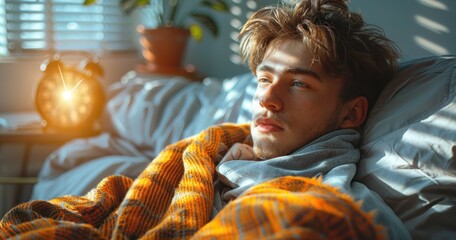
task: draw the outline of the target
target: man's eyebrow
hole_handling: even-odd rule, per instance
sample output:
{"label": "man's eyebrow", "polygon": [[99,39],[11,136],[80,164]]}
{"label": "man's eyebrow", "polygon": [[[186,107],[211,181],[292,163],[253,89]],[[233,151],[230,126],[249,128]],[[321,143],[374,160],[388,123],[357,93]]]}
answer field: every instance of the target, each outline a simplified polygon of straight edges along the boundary
{"label": "man's eyebrow", "polygon": [[270,65],[261,64],[257,66],[256,71],[259,72],[257,71],[268,72],[275,72],[273,67],[269,66]]}
{"label": "man's eyebrow", "polygon": [[[283,71],[283,72],[293,74],[305,75],[309,75],[315,78],[320,81],[321,81],[321,79],[319,75],[315,72],[309,69],[305,68],[296,67],[293,67],[289,68],[285,68]],[[275,68],[269,65],[263,64],[259,64],[256,70],[257,71],[272,72],[276,72]]]}

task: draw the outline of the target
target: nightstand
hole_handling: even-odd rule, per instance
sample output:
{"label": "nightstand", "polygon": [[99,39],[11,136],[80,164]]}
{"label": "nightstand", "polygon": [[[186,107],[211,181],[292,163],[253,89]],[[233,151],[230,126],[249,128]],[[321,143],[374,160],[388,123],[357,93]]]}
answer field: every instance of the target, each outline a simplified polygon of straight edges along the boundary
{"label": "nightstand", "polygon": [[17,204],[28,200],[30,196],[33,185],[37,180],[37,175],[44,161],[48,155],[68,141],[78,138],[94,136],[100,133],[100,131],[90,129],[86,131],[65,132],[42,128],[40,118],[36,112],[22,112],[20,113],[0,113],[0,197],[1,201],[0,208],[0,216],[2,216],[12,207]]}

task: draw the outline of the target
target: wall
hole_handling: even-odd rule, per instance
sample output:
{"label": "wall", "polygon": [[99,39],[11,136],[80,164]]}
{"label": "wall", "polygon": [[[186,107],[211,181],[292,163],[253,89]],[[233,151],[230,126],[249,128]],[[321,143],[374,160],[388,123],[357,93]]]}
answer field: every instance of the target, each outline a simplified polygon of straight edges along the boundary
{"label": "wall", "polygon": [[230,1],[231,7],[235,8],[237,14],[225,14],[217,15],[217,20],[220,24],[220,38],[214,38],[211,36],[207,36],[202,43],[197,43],[191,40],[188,48],[186,61],[194,64],[199,71],[201,71],[203,75],[224,78],[233,76],[240,73],[244,73],[249,71],[248,67],[240,62],[237,43],[237,34],[249,15],[257,9],[265,5],[277,3],[277,0],[258,0],[257,1],[241,0],[236,1]]}
{"label": "wall", "polygon": [[[376,0],[352,0],[349,5],[351,10],[357,12],[362,13],[368,23],[379,26],[384,29],[386,35],[391,39],[396,42],[402,51],[402,59],[409,59],[427,56],[449,54],[456,54],[456,1],[454,0]],[[222,35],[227,37],[213,40],[208,45],[191,43],[191,48],[187,54],[187,60],[192,62],[205,74],[209,76],[226,77],[232,76],[241,72],[249,71],[246,67],[235,64],[229,58],[231,54],[230,46],[233,41],[229,38],[233,28],[229,22],[233,20],[233,16],[224,16],[218,19],[226,24],[222,24]],[[267,1],[255,1],[260,5],[277,2],[278,1]],[[248,7],[244,6],[243,13],[248,12]],[[246,3],[246,0],[242,0],[241,3]],[[240,18],[244,22],[246,18]]]}
{"label": "wall", "polygon": [[380,1],[374,0],[353,0],[349,6],[353,11],[362,13],[367,22],[374,24],[383,28],[387,36],[396,42],[402,51],[402,60],[435,55],[456,54],[456,1],[452,0],[384,0]]}
{"label": "wall", "polygon": [[[426,56],[446,54],[456,54],[456,26],[456,0],[384,0],[380,1],[372,0],[352,0],[349,6],[352,10],[363,14],[368,22],[382,27],[385,31],[386,35],[397,43],[402,50],[402,59],[409,59]],[[229,2],[239,10],[239,15],[222,14],[217,16],[217,21],[220,25],[220,36],[215,38],[207,34],[201,44],[190,40],[185,62],[194,64],[202,75],[223,78],[229,77],[249,71],[245,65],[239,64],[236,55],[236,46],[235,41],[236,33],[248,14],[255,9],[261,6],[277,2],[277,0],[234,0]],[[39,66],[44,59],[4,61],[0,59],[0,112],[33,110],[32,92],[34,84],[40,78]],[[105,85],[118,80],[123,74],[132,69],[140,60],[137,54],[132,54],[121,56],[112,56],[101,59],[107,73],[103,81]],[[138,21],[138,17],[133,17],[133,22]],[[131,35],[135,35],[133,28]]]}

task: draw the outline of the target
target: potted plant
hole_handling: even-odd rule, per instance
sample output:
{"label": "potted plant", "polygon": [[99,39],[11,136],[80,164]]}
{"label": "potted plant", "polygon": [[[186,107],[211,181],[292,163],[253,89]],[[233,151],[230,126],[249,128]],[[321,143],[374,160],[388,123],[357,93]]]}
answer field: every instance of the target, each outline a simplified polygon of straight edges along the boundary
{"label": "potted plant", "polygon": [[[186,48],[188,39],[190,35],[197,41],[201,41],[206,30],[214,36],[218,37],[218,27],[217,23],[207,10],[218,12],[228,12],[229,8],[224,0],[199,0],[195,1],[173,0],[119,0],[120,7],[127,14],[138,8],[142,10],[150,10],[149,14],[157,25],[152,28],[148,28],[143,25],[137,26],[137,31],[141,34],[140,43],[142,47],[142,52],[144,57],[147,62],[147,67],[150,71],[166,73],[175,73],[182,70],[182,61]],[[83,5],[90,5],[96,3],[96,0],[85,0]]]}

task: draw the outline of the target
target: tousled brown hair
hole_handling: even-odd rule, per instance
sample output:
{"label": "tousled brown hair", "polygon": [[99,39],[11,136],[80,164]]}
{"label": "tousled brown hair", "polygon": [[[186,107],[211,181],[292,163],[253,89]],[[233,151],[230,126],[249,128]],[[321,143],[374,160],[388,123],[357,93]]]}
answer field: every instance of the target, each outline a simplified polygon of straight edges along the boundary
{"label": "tousled brown hair", "polygon": [[399,56],[398,49],[394,43],[386,38],[382,30],[375,26],[366,24],[360,14],[350,12],[345,0],[302,0],[294,6],[282,4],[264,7],[253,14],[242,28],[239,35],[241,56],[244,61],[248,61],[250,68],[254,74],[257,67],[262,61],[265,53],[271,42],[276,39],[298,39],[308,46],[313,58],[317,59],[325,70],[337,76],[343,76],[346,82],[340,96],[342,100],[346,101],[358,96],[364,96],[368,99],[369,105],[373,104],[383,88],[392,77],[396,67],[397,60]]}

